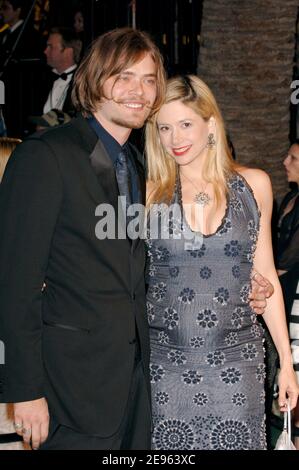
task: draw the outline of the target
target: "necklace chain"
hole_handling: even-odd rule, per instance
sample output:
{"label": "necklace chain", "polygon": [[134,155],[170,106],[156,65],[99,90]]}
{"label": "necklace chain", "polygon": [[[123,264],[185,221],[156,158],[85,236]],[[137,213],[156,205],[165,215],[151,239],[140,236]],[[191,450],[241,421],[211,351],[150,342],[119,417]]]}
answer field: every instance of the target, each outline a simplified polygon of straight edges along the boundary
{"label": "necklace chain", "polygon": [[181,172],[180,174],[186,178],[193,186],[196,190],[197,191],[194,197],[194,202],[198,204],[203,207],[209,204],[212,200],[212,199],[209,194],[205,191],[209,183],[206,183],[205,187],[201,190],[197,187],[193,181],[184,174]]}

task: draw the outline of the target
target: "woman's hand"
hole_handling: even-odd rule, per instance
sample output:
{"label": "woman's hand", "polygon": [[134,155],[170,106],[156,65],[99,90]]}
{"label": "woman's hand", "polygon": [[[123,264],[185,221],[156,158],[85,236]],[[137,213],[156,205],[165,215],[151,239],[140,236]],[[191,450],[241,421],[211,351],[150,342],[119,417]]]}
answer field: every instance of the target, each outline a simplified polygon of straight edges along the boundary
{"label": "woman's hand", "polygon": [[287,411],[287,404],[289,400],[290,410],[294,409],[296,406],[299,393],[299,388],[294,370],[292,365],[289,365],[281,367],[278,379],[279,391],[278,403],[281,412]]}

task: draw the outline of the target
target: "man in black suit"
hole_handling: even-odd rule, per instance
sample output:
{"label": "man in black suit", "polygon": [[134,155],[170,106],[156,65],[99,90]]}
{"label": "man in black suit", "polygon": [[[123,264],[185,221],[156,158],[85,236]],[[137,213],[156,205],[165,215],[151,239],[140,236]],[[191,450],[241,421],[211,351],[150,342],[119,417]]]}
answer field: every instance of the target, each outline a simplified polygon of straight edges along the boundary
{"label": "man in black suit", "polygon": [[[144,203],[144,174],[141,156],[127,142],[131,129],[141,127],[153,108],[161,102],[164,86],[164,71],[159,51],[146,34],[130,29],[120,29],[106,34],[98,39],[78,71],[75,81],[75,103],[82,113],[70,123],[29,138],[11,158],[0,191],[1,226],[0,231],[0,336],[5,345],[5,365],[0,366],[2,387],[0,401],[15,402],[15,428],[34,448],[55,449],[145,449],[150,447],[150,422],[149,343],[145,304],[144,265],[145,261],[143,240],[127,238],[99,240],[94,232],[99,218],[95,216],[96,206],[109,203],[118,214],[118,195],[126,196],[136,203]],[[131,187],[128,195],[121,179],[124,173],[121,158],[124,154]]]}
{"label": "man in black suit", "polygon": [[[127,202],[144,203],[144,175],[142,158],[127,141],[132,129],[141,127],[152,111],[158,108],[163,98],[165,82],[163,65],[159,51],[146,34],[129,28],[107,32],[97,40],[76,73],[74,88],[74,101],[81,114],[69,123],[32,137],[20,145],[9,161],[0,189],[0,338],[5,345],[5,364],[0,367],[0,401],[14,402],[16,431],[34,448],[53,449],[150,449],[150,415],[149,342],[145,303],[144,267],[145,262],[144,245],[141,239],[129,239],[122,208],[118,203],[118,196],[126,197]],[[103,207],[109,207],[117,216],[111,222],[120,227],[120,236],[100,239],[97,215]]]}
{"label": "man in black suit", "polygon": [[3,109],[8,135],[12,137],[22,137],[25,125],[27,114],[33,114],[36,97],[39,92],[40,87],[37,86],[37,78],[40,72],[40,61],[42,53],[42,44],[41,37],[37,31],[33,27],[32,20],[24,21],[29,10],[31,4],[30,0],[4,0],[1,5],[0,13],[4,21],[9,27],[0,34],[0,74],[5,86],[5,104]]}

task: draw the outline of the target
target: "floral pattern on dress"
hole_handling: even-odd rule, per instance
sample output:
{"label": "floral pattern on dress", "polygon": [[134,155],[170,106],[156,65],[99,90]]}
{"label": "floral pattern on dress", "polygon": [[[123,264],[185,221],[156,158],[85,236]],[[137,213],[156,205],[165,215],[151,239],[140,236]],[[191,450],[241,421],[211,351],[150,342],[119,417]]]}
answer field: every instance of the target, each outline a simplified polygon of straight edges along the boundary
{"label": "floral pattern on dress", "polygon": [[209,267],[205,266],[204,267],[200,269],[200,277],[203,279],[207,280],[211,277],[212,273],[212,271]]}
{"label": "floral pattern on dress", "polygon": [[234,346],[239,343],[237,342],[239,341],[238,336],[236,332],[229,332],[225,337],[224,341],[227,346]]}
{"label": "floral pattern on dress", "polygon": [[257,324],[253,324],[250,330],[252,334],[255,338],[259,338],[263,336],[263,331],[261,325]]}
{"label": "floral pattern on dress", "polygon": [[171,363],[178,366],[181,365],[185,364],[187,361],[186,357],[183,353],[182,351],[176,350],[170,350],[167,356]]}
{"label": "floral pattern on dress", "polygon": [[187,252],[194,258],[201,258],[205,255],[206,249],[206,245],[204,244],[202,244],[200,248],[188,249]]}
{"label": "floral pattern on dress", "polygon": [[193,403],[194,403],[198,406],[202,407],[206,405],[207,404],[209,400],[207,394],[203,393],[196,393],[193,398]]}
{"label": "floral pattern on dress", "polygon": [[178,299],[181,302],[187,304],[191,304],[193,301],[195,297],[195,293],[193,289],[188,288],[184,288],[180,293]]}
{"label": "floral pattern on dress", "polygon": [[250,283],[245,283],[247,284],[243,285],[240,291],[240,300],[244,303],[248,303],[249,301],[249,295],[251,291],[251,287]]}
{"label": "floral pattern on dress", "polygon": [[150,366],[150,373],[151,383],[155,383],[159,381],[164,377],[165,373],[164,368],[160,365],[155,364],[151,363]]}
{"label": "floral pattern on dress", "polygon": [[163,391],[158,391],[155,396],[155,400],[158,405],[166,405],[169,401],[169,394],[167,392]]}
{"label": "floral pattern on dress", "polygon": [[232,268],[232,273],[234,277],[234,278],[238,279],[240,276],[240,266],[236,265],[235,264]]}
{"label": "floral pattern on dress", "polygon": [[171,330],[177,327],[179,322],[179,316],[177,310],[172,307],[168,307],[164,309],[163,321],[166,328],[170,330]]}
{"label": "floral pattern on dress", "polygon": [[225,287],[221,287],[215,292],[213,300],[218,303],[222,305],[227,305],[227,303],[229,299],[229,293],[228,289],[224,288]]}
{"label": "floral pattern on dress", "polygon": [[150,255],[152,256],[153,262],[165,262],[165,263],[169,262],[170,254],[169,250],[162,246],[158,246],[150,251]]}
{"label": "floral pattern on dress", "polygon": [[229,367],[221,371],[221,374],[220,375],[221,381],[230,386],[235,384],[239,382],[242,378],[242,374],[240,370],[234,367]]}
{"label": "floral pattern on dress", "polygon": [[154,277],[157,273],[157,266],[156,266],[153,264],[151,264],[149,270],[148,269],[148,274],[150,277]]}
{"label": "floral pattern on dress", "polygon": [[189,450],[193,449],[193,445],[195,440],[194,432],[191,426],[183,420],[175,419],[165,419],[167,420],[162,420],[155,426],[153,437],[153,442],[156,450],[162,450],[167,449],[172,450]]}
{"label": "floral pattern on dress", "polygon": [[254,359],[258,356],[258,352],[256,346],[253,344],[248,344],[248,343],[242,348],[241,352],[241,356],[244,360],[248,361],[252,361]]}
{"label": "floral pattern on dress", "polygon": [[202,337],[194,336],[196,337],[192,337],[189,342],[190,346],[195,349],[198,349],[204,345],[205,341],[206,340]]}
{"label": "floral pattern on dress", "polygon": [[245,184],[243,180],[240,176],[237,176],[234,178],[229,182],[228,181],[228,186],[236,192],[239,193],[244,193],[244,192],[246,188]]}
{"label": "floral pattern on dress", "polygon": [[242,209],[242,204],[240,200],[236,197],[234,195],[230,200],[230,206],[233,211],[237,213],[241,211]]}
{"label": "floral pattern on dress", "polygon": [[217,326],[218,322],[217,313],[214,311],[210,309],[203,309],[198,313],[196,323],[202,328],[212,328]]}
{"label": "floral pattern on dress", "polygon": [[205,362],[211,366],[212,367],[221,366],[225,363],[226,359],[224,352],[219,350],[216,350],[216,351],[208,353],[206,357],[205,358]]}
{"label": "floral pattern on dress", "polygon": [[179,274],[179,267],[177,266],[173,266],[175,267],[170,267],[169,270],[170,276],[173,278],[177,278]]}
{"label": "floral pattern on dress", "polygon": [[182,374],[181,379],[185,384],[190,385],[190,386],[199,384],[203,379],[202,375],[195,370],[187,370]]}
{"label": "floral pattern on dress", "polygon": [[241,421],[231,419],[227,419],[219,422],[214,428],[210,436],[211,449],[216,450],[247,450],[251,448],[251,433],[250,429],[246,423]]}
{"label": "floral pattern on dress", "polygon": [[264,363],[260,363],[257,367],[256,372],[256,378],[258,382],[262,384],[264,382],[266,375],[266,368]]}
{"label": "floral pattern on dress", "polygon": [[147,316],[149,324],[150,324],[154,321],[155,317],[154,310],[154,306],[148,301],[146,302],[147,310]]}
{"label": "floral pattern on dress", "polygon": [[238,256],[240,253],[242,249],[242,247],[238,240],[233,240],[226,244],[225,243],[224,252],[226,256],[234,258]]}
{"label": "floral pattern on dress", "polygon": [[248,229],[248,233],[251,241],[252,240],[255,244],[257,241],[259,232],[259,228],[257,224],[253,221],[255,220],[251,220],[248,223],[247,227]]}
{"label": "floral pattern on dress", "polygon": [[244,406],[246,403],[247,399],[245,394],[243,393],[234,393],[232,397],[232,403],[236,406]]}
{"label": "floral pattern on dress", "polygon": [[246,255],[247,259],[250,263],[253,263],[254,258],[256,249],[256,243],[253,243],[249,248]]}
{"label": "floral pattern on dress", "polygon": [[220,236],[229,232],[232,230],[232,223],[230,219],[231,218],[225,217],[223,220],[221,228],[215,233],[217,234],[215,235]]}
{"label": "floral pattern on dress", "polygon": [[167,333],[163,331],[160,331],[158,335],[158,341],[159,343],[164,345],[169,344],[170,340],[170,339]]}
{"label": "floral pattern on dress", "polygon": [[160,282],[157,284],[155,284],[151,286],[150,285],[149,292],[156,301],[161,302],[165,296],[166,295],[167,287],[165,282]]}

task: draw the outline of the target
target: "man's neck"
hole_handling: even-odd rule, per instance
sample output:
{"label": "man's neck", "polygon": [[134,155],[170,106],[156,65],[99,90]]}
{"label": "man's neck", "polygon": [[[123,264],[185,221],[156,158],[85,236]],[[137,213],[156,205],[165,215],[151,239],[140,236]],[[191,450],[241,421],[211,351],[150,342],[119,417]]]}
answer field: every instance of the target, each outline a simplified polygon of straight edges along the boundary
{"label": "man's neck", "polygon": [[131,133],[132,129],[131,129],[121,126],[109,121],[103,117],[101,113],[99,111],[95,113],[94,114],[95,118],[99,121],[103,128],[122,146],[126,143]]}
{"label": "man's neck", "polygon": [[74,63],[70,64],[66,64],[59,67],[55,67],[57,68],[53,70],[55,70],[60,74],[65,73],[71,70],[71,69],[76,67],[76,64]]}

